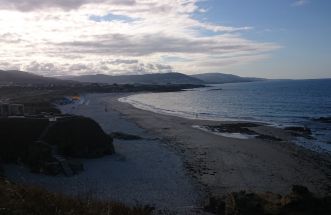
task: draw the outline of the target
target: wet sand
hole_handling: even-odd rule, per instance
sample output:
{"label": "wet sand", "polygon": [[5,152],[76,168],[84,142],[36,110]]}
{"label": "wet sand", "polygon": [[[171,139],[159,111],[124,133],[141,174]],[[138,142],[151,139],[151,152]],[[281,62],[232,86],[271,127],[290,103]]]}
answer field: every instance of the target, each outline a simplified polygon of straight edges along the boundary
{"label": "wet sand", "polygon": [[108,107],[121,113],[123,117],[134,122],[154,135],[161,137],[171,146],[180,153],[183,158],[186,168],[190,171],[191,175],[195,178],[204,186],[206,191],[212,195],[223,195],[229,192],[242,190],[255,191],[269,191],[283,194],[287,193],[292,185],[295,184],[306,186],[313,192],[320,195],[331,194],[331,160],[330,155],[320,154],[301,147],[290,142],[295,138],[290,133],[278,128],[266,126],[259,126],[252,129],[258,133],[282,139],[282,141],[257,139],[238,139],[225,137],[206,132],[191,126],[218,125],[226,123],[240,123],[238,122],[220,122],[201,120],[194,120],[160,114],[138,109],[127,103],[119,102],[118,98],[125,96],[110,94],[102,100],[107,103]]}

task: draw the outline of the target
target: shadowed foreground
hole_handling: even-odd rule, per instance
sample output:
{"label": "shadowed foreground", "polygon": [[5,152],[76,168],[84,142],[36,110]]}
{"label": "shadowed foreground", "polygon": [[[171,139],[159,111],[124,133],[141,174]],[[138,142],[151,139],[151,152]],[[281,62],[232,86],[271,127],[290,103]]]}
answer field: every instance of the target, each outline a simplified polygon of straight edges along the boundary
{"label": "shadowed foreground", "polygon": [[68,197],[61,194],[51,193],[39,188],[33,187],[22,186],[14,184],[0,178],[0,214],[30,215],[42,215],[46,214],[51,215],[65,215],[69,214],[92,215],[145,215],[151,214],[153,209],[149,207],[142,207],[138,206],[134,207],[128,207],[120,203],[109,201],[99,201],[91,199],[88,196],[77,198]]}

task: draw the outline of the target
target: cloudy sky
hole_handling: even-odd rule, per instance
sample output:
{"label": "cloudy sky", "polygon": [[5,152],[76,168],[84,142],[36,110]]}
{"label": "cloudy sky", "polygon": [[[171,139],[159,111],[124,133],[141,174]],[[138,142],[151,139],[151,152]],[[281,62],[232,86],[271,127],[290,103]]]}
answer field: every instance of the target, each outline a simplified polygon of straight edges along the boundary
{"label": "cloudy sky", "polygon": [[19,0],[0,0],[0,70],[17,69],[50,76],[63,75],[76,75],[101,73],[114,75],[119,74],[137,74],[161,72],[180,72],[188,74],[212,72],[220,72],[248,76],[275,78],[314,78],[331,77],[330,42],[331,34],[330,19],[331,1],[325,0],[182,0]]}

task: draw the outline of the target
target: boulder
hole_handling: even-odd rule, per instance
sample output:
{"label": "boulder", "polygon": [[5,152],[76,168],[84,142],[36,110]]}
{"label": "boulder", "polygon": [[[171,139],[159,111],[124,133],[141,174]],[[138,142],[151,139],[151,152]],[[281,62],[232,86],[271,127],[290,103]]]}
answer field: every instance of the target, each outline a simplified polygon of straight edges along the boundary
{"label": "boulder", "polygon": [[313,120],[319,122],[324,123],[331,123],[331,117],[318,117],[320,118],[316,118]]}
{"label": "boulder", "polygon": [[100,157],[114,153],[113,139],[103,131],[101,127],[93,120],[85,117],[71,117],[60,120],[53,125],[49,127],[48,131],[44,136],[44,141],[54,146],[56,146],[60,154],[62,154],[67,157],[80,158],[95,158]]}
{"label": "boulder", "polygon": [[142,138],[142,137],[135,135],[125,133],[119,132],[113,132],[110,134],[112,138],[116,139],[125,140],[141,140]]}

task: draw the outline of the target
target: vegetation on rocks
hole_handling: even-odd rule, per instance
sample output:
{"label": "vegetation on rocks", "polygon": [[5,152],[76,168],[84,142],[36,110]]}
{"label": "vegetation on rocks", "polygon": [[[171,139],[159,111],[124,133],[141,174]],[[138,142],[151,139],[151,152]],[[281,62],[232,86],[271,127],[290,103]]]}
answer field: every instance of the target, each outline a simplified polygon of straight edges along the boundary
{"label": "vegetation on rocks", "polygon": [[249,193],[244,191],[231,193],[221,198],[214,197],[210,199],[209,203],[206,209],[211,212],[221,215],[263,215],[265,214],[272,215],[326,215],[331,214],[331,197],[318,198],[314,196],[306,187],[294,185],[290,193],[284,196],[270,192],[262,193]]}

